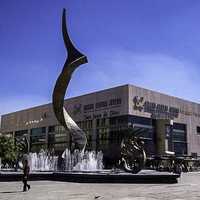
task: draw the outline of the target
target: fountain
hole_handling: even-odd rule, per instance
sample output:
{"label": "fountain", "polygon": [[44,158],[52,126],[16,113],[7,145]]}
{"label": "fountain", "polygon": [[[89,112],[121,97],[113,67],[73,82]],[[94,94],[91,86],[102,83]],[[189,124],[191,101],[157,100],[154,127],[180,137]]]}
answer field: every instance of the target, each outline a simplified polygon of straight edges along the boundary
{"label": "fountain", "polygon": [[49,154],[42,149],[39,153],[30,153],[28,156],[28,158],[31,172],[32,171],[55,171],[57,170],[58,156],[54,156]]}
{"label": "fountain", "polygon": [[[72,154],[69,149],[67,149],[62,153],[63,163],[62,170],[65,171],[98,171],[103,169],[103,164],[102,159],[103,161],[103,155],[101,151],[97,152],[93,151],[85,151],[84,153],[78,150],[75,150]],[[58,171],[58,156],[52,155],[46,151],[42,150],[38,153],[29,153],[28,158],[31,172],[32,171],[36,171],[34,172],[41,171]]]}
{"label": "fountain", "polygon": [[[144,166],[146,157],[142,143],[137,138],[125,137],[119,147],[121,151],[119,156],[121,165],[122,166],[120,170],[104,170],[102,162],[103,158],[102,152],[88,151],[85,150],[87,142],[86,134],[77,125],[67,112],[64,106],[64,99],[66,90],[72,75],[75,70],[79,65],[87,63],[87,57],[78,51],[74,46],[68,35],[66,24],[65,10],[64,8],[62,18],[62,30],[64,42],[67,50],[68,56],[63,68],[56,82],[53,94],[53,110],[58,121],[67,131],[70,135],[71,146],[75,147],[77,148],[67,149],[62,153],[63,165],[62,171],[58,171],[58,157],[51,154],[43,150],[38,153],[30,153],[28,157],[32,171],[48,171],[48,173],[40,172],[30,174],[30,180],[47,180],[66,181],[81,182],[124,183],[134,183],[138,182],[151,183],[175,183],[180,175],[175,174],[151,172],[139,172]],[[9,174],[4,174],[0,173],[0,181],[17,180],[21,180],[21,176],[19,173]],[[20,138],[21,146],[29,153],[29,143],[26,139],[22,140]]]}
{"label": "fountain", "polygon": [[62,157],[64,158],[65,164],[65,171],[98,171],[103,169],[103,164],[102,159],[103,161],[103,155],[101,151],[97,152],[97,153],[94,151],[90,151],[80,152],[79,150],[75,150],[72,154],[69,149],[67,149],[63,152]]}

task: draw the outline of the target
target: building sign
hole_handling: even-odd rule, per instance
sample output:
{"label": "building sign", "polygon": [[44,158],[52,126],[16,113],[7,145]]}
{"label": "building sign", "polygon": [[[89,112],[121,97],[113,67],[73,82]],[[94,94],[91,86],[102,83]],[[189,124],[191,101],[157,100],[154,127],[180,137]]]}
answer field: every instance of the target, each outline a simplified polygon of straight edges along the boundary
{"label": "building sign", "polygon": [[40,119],[36,119],[27,121],[24,122],[26,126],[33,124],[37,124],[41,122],[45,119],[49,117],[47,113],[48,112],[44,112],[41,116]]}
{"label": "building sign", "polygon": [[88,114],[90,115],[86,114],[85,113],[84,118],[85,120],[94,119],[104,118],[111,117],[115,116],[120,115],[120,111],[112,110],[108,111],[104,111],[103,113],[93,114]]}
{"label": "building sign", "polygon": [[199,117],[200,119],[200,114],[192,111],[190,110],[188,110],[180,109],[180,113],[185,115],[190,116],[194,115],[195,117]]}
{"label": "building sign", "polygon": [[171,119],[178,118],[179,114],[179,109],[175,107],[169,106],[162,104],[158,104],[154,102],[146,101],[145,102],[144,97],[141,97],[135,96],[133,100],[134,106],[134,110],[139,110],[141,112],[146,112],[151,114],[152,118],[156,118]]}
{"label": "building sign", "polygon": [[144,97],[141,97],[135,96],[133,100],[134,104],[134,108],[135,110],[139,110],[141,112],[144,108],[145,100],[144,102]]}
{"label": "building sign", "polygon": [[83,109],[85,113],[88,112],[90,112],[100,110],[106,109],[110,107],[119,106],[120,106],[122,102],[121,98],[114,98],[116,99],[111,99],[107,101],[101,101],[94,104],[92,103],[93,104],[88,104],[83,106]]}
{"label": "building sign", "polygon": [[26,127],[27,126],[33,124],[37,124],[43,121],[43,120],[42,116],[40,119],[34,120],[30,120],[25,122]]}

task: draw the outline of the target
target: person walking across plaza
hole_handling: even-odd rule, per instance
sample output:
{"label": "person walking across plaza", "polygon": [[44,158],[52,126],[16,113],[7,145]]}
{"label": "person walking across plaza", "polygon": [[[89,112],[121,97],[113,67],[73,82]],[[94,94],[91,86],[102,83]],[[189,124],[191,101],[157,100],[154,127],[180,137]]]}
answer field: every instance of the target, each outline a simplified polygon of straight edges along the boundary
{"label": "person walking across plaza", "polygon": [[22,180],[24,185],[23,188],[23,192],[27,191],[27,188],[29,190],[30,189],[30,185],[27,183],[29,175],[30,169],[29,164],[28,166],[28,161],[26,158],[23,163],[23,180]]}

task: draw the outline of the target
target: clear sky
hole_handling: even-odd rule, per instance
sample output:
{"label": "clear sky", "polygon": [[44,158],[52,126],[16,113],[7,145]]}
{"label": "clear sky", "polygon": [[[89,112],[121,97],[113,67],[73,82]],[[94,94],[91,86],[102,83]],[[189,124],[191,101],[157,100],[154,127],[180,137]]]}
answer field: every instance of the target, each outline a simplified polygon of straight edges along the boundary
{"label": "clear sky", "polygon": [[200,102],[200,93],[199,89],[200,77],[200,0],[56,0],[0,0],[0,115],[6,113],[51,102],[52,91],[56,80],[66,58],[66,53],[61,32],[61,22],[62,8],[67,8],[67,18],[70,35],[77,47],[88,57],[89,63],[80,67],[73,76],[68,89],[67,97],[79,95],[128,83],[165,93],[193,101]]}

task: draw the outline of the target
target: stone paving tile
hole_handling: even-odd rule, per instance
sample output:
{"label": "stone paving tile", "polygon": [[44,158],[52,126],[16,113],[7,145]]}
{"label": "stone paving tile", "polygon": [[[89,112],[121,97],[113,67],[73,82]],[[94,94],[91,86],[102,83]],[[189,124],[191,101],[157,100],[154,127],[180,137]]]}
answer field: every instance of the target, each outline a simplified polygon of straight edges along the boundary
{"label": "stone paving tile", "polygon": [[63,182],[41,181],[36,181],[30,182],[31,186],[31,190],[25,193],[21,192],[22,188],[22,182],[4,182],[0,183],[0,200],[80,200],[94,200],[92,199],[101,200],[112,200],[110,199],[119,200],[180,200],[200,200],[200,173],[198,172],[191,173],[183,174],[179,181],[179,183],[175,184],[105,184],[71,183]]}

